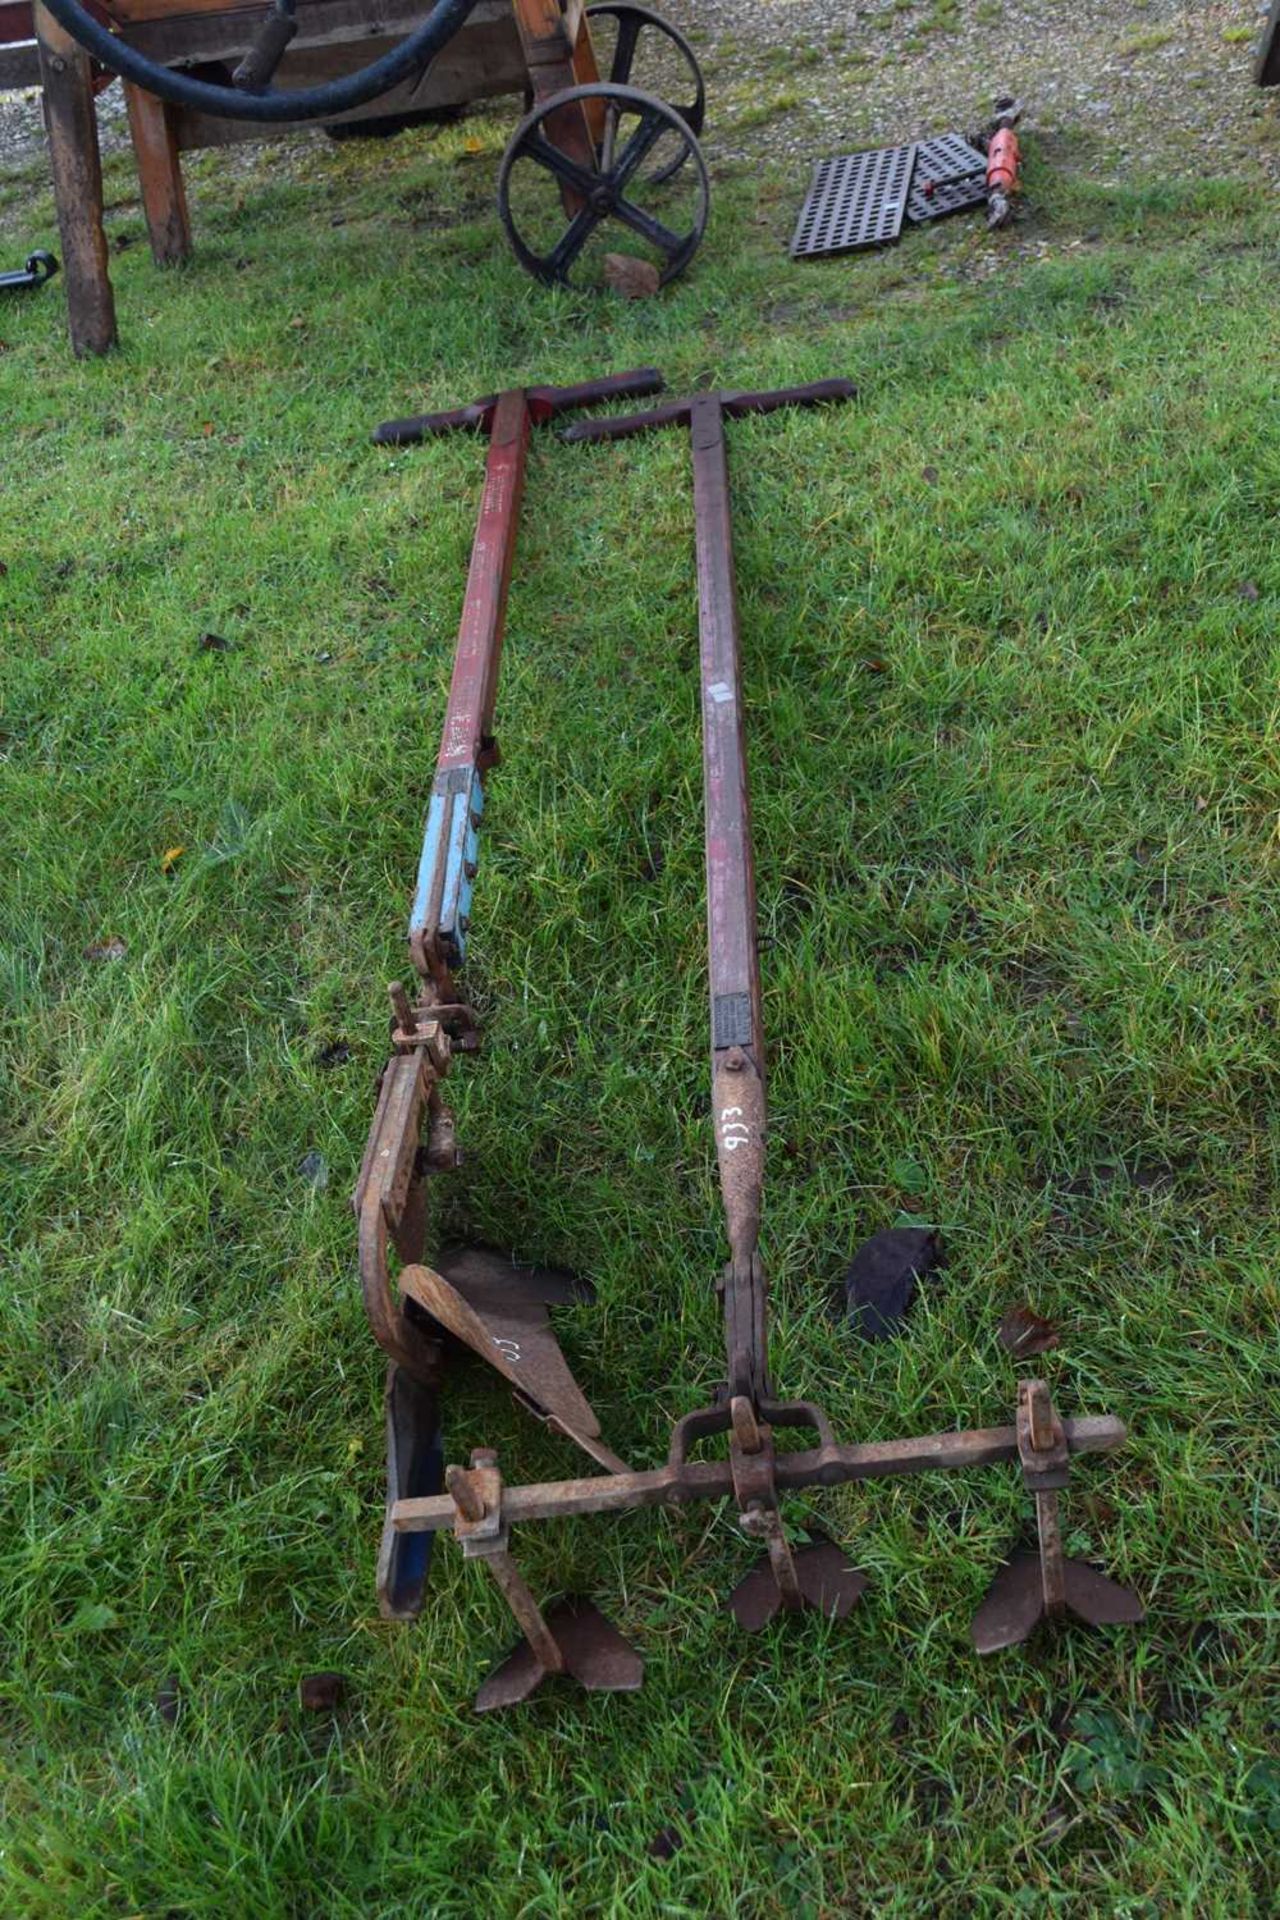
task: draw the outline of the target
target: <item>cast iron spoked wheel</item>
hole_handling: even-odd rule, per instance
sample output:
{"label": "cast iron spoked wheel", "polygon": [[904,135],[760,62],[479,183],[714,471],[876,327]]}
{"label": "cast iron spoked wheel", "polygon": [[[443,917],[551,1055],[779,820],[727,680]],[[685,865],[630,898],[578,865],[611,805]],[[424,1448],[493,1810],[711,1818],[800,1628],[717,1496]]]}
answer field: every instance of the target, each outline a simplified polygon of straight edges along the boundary
{"label": "cast iron spoked wheel", "polygon": [[[584,9],[590,23],[592,43],[601,77],[614,85],[634,86],[665,101],[674,108],[695,136],[701,136],[705,119],[705,83],[692,47],[682,34],[659,15],[628,0],[603,0]],[[532,88],[525,88],[524,110],[527,115],[535,103]],[[673,164],[682,164],[683,154]]]}
{"label": "cast iron spoked wheel", "polygon": [[[709,209],[709,180],[697,139],[675,107],[638,89],[602,82],[561,91],[539,104],[518,127],[504,154],[498,185],[498,210],[516,255],[526,270],[544,282],[580,286],[599,284],[603,252],[621,244],[656,268],[660,284],[684,270],[703,237]],[[594,131],[594,164],[570,156],[557,141],[577,114]]]}
{"label": "cast iron spoked wheel", "polygon": [[[693,49],[681,33],[653,11],[625,0],[603,0],[585,9],[601,74],[613,85],[634,86],[664,100],[676,110],[694,136],[701,136],[705,119],[705,84]],[[652,173],[648,176],[657,183],[660,177]],[[673,164],[682,164],[683,156]]]}

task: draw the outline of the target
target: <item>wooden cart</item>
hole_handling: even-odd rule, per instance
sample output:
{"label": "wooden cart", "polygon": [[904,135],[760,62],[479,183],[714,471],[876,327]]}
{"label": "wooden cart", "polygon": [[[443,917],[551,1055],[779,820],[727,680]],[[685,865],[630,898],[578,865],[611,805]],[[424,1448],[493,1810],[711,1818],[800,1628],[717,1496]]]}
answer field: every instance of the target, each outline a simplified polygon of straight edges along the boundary
{"label": "wooden cart", "polygon": [[[544,281],[577,281],[590,247],[597,273],[604,228],[646,251],[661,281],[687,266],[705,228],[709,187],[698,141],[706,100],[701,75],[689,43],[658,16],[625,0],[477,0],[463,24],[421,74],[324,123],[331,135],[382,134],[416,122],[449,116],[484,98],[516,93],[529,109],[503,155],[498,207],[517,259]],[[72,345],[77,353],[106,351],[117,339],[106,247],[94,96],[110,78],[39,0],[0,0],[0,60],[42,86],[63,252]],[[183,152],[299,130],[292,120],[271,127],[174,103],[125,78],[129,125],[152,252],[157,265],[172,266],[190,257],[193,237],[182,177]],[[110,21],[115,39],[156,64],[231,89],[234,67],[264,20],[263,3],[228,5],[226,0],[94,0],[94,11]],[[312,87],[363,68],[405,39],[423,14],[424,0],[296,0],[296,31],[271,79],[283,92]],[[651,203],[655,193],[680,201],[676,219]]]}

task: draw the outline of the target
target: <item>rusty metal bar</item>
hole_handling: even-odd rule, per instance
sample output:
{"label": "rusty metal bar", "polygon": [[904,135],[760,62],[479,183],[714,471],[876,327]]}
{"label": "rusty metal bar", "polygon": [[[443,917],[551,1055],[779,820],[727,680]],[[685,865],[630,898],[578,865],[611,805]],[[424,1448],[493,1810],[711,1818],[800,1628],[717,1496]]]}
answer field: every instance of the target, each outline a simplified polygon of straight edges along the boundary
{"label": "rusty metal bar", "polygon": [[[952,1471],[1006,1462],[1018,1458],[1017,1426],[1007,1426],[946,1432],[889,1441],[830,1446],[776,1456],[775,1479],[778,1492],[798,1492],[806,1488],[936,1471]],[[504,1488],[502,1512],[506,1524],[726,1498],[733,1495],[732,1466],[728,1460],[688,1462],[647,1471]],[[1104,1415],[1063,1420],[1062,1425],[1071,1455],[1114,1451],[1125,1443],[1126,1427],[1118,1418]],[[397,1502],[392,1511],[392,1525],[401,1532],[434,1531],[453,1526],[457,1513],[453,1499],[447,1495]]]}
{"label": "rusty metal bar", "polygon": [[837,378],[790,388],[699,394],[643,413],[577,422],[561,436],[568,441],[611,440],[669,425],[687,425],[692,447],[700,654],[713,1126],[730,1259],[721,1280],[729,1395],[758,1410],[770,1393],[767,1357],[767,1285],[758,1254],[764,1180],[765,1068],[750,801],[744,731],[740,645],[724,420],[851,399],[857,390],[848,379]]}
{"label": "rusty metal bar", "polygon": [[731,390],[714,395],[680,399],[640,413],[580,421],[565,429],[560,437],[570,443],[615,440],[674,424],[688,424],[697,398],[717,398],[722,414],[730,419],[768,413],[788,406],[825,404],[856,398],[857,387],[847,378],[832,379],[776,390]]}
{"label": "rusty metal bar", "polygon": [[696,397],[689,412],[693,467],[699,618],[713,1123],[730,1258],[724,1289],[729,1393],[756,1402],[768,1394],[764,1284],[756,1259],[763,1199],[765,1106],[764,1052],[750,803],[743,716],[740,642],[723,415],[718,395]]}
{"label": "rusty metal bar", "polygon": [[[545,384],[522,389],[531,417],[538,425],[563,412],[619,398],[639,396],[659,392],[663,386],[663,377],[657,369],[645,368],[560,387]],[[488,431],[500,395],[490,395],[464,407],[384,422],[373,433],[374,444],[405,445],[458,430]]]}

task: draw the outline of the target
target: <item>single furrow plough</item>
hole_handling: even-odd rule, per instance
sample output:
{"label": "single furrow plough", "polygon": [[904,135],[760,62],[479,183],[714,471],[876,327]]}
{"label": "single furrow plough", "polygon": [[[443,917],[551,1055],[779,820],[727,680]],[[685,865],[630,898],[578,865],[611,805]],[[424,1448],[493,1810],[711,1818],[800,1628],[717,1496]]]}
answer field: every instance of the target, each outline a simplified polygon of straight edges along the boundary
{"label": "single furrow plough", "polygon": [[[661,378],[649,369],[569,388],[517,388],[454,412],[386,424],[374,438],[399,445],[464,426],[488,436],[486,478],[409,930],[417,996],[392,985],[392,1047],[356,1194],[362,1283],[371,1327],[390,1358],[387,1389],[388,1501],[379,1568],[380,1605],[390,1618],[419,1611],[432,1534],[451,1528],[465,1555],[489,1567],[522,1632],[514,1651],[484,1681],[475,1704],[481,1711],[525,1700],[548,1674],[567,1674],[591,1690],[629,1690],[641,1685],[643,1659],[590,1601],[571,1597],[540,1607],[510,1550],[513,1525],[559,1517],[732,1498],[744,1532],[765,1549],[728,1601],[740,1626],[756,1632],[784,1609],[847,1616],[867,1583],[840,1547],[812,1528],[804,1545],[792,1543],[779,1499],[811,1487],[1017,1461],[1036,1510],[1038,1550],[1016,1552],[997,1575],[971,1629],[979,1653],[1023,1642],[1039,1622],[1072,1613],[1097,1626],[1142,1619],[1135,1594],[1063,1551],[1057,1507],[1074,1456],[1119,1448],[1126,1430],[1114,1416],[1060,1418],[1043,1381],[1022,1380],[1011,1424],[869,1443],[838,1443],[820,1406],[777,1396],[767,1361],[767,1282],[759,1251],[766,1123],[765,1058],[725,422],[750,414],[850,400],[855,389],[844,379],[770,392],[703,393],[640,413],[580,420],[561,435],[568,442],[614,440],[668,425],[688,430],[693,461],[703,734],[712,1114],[729,1258],[720,1277],[727,1377],[711,1404],[674,1422],[664,1466],[634,1472],[602,1442],[599,1422],[570,1372],[548,1319],[548,1306],[584,1295],[571,1277],[470,1249],[425,1265],[424,1176],[458,1164],[453,1122],[439,1091],[454,1052],[476,1049],[477,1025],[456,983],[466,950],[486,774],[498,760],[491,725],[530,426],[610,398],[657,392]],[[605,1472],[546,1484],[506,1487],[493,1449],[473,1450],[468,1467],[445,1466],[437,1405],[447,1335],[493,1365],[531,1410],[588,1454]],[[779,1452],[776,1434],[808,1430],[815,1445]],[[698,1442],[725,1436],[728,1457],[694,1458]],[[389,1244],[403,1263],[392,1285]]]}

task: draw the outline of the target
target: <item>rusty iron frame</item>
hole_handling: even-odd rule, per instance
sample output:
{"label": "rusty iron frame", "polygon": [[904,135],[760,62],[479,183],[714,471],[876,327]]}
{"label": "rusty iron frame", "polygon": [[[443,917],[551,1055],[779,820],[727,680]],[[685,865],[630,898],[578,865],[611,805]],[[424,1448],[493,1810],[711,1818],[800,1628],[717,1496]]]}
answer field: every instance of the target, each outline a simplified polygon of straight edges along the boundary
{"label": "rusty iron frame", "polygon": [[[787,407],[837,403],[855,396],[850,381],[834,380],[779,391],[701,394],[640,413],[579,421],[560,436],[570,442],[615,440],[664,426],[687,427],[692,449],[699,624],[713,1127],[729,1259],[717,1282],[723,1309],[726,1376],[712,1403],[676,1421],[663,1467],[633,1472],[618,1461],[608,1475],[506,1487],[493,1449],[476,1450],[469,1467],[449,1466],[443,1494],[398,1499],[389,1508],[389,1526],[402,1536],[452,1529],[467,1556],[487,1563],[522,1632],[515,1651],[485,1682],[476,1703],[481,1710],[526,1698],[546,1675],[569,1673],[591,1688],[630,1688],[640,1683],[640,1657],[587,1602],[562,1602],[544,1615],[511,1555],[510,1528],[523,1522],[732,1498],[743,1530],[766,1550],[729,1599],[740,1625],[755,1631],[783,1610],[812,1607],[836,1618],[849,1613],[866,1581],[836,1545],[811,1531],[808,1545],[794,1545],[779,1509],[782,1496],[857,1481],[1018,1461],[1038,1515],[1038,1554],[1014,1554],[974,1623],[974,1643],[982,1653],[1025,1639],[1040,1618],[1058,1619],[1068,1609],[1100,1625],[1143,1617],[1136,1597],[1092,1568],[1063,1558],[1057,1506],[1073,1456],[1114,1450],[1126,1440],[1124,1423],[1109,1415],[1060,1420],[1043,1381],[1019,1382],[1017,1416],[1010,1425],[855,1444],[839,1444],[820,1406],[776,1397],[768,1365],[767,1283],[759,1249],[765,1160],[765,1049],[725,421]],[[485,697],[458,704],[468,720],[455,742],[446,722],[446,773],[486,752],[489,681],[479,679]],[[426,948],[414,953],[430,982],[452,998],[451,975]],[[777,1451],[777,1432],[811,1430],[818,1444],[802,1451]],[[727,1437],[727,1458],[693,1458],[695,1445],[718,1436]]]}

